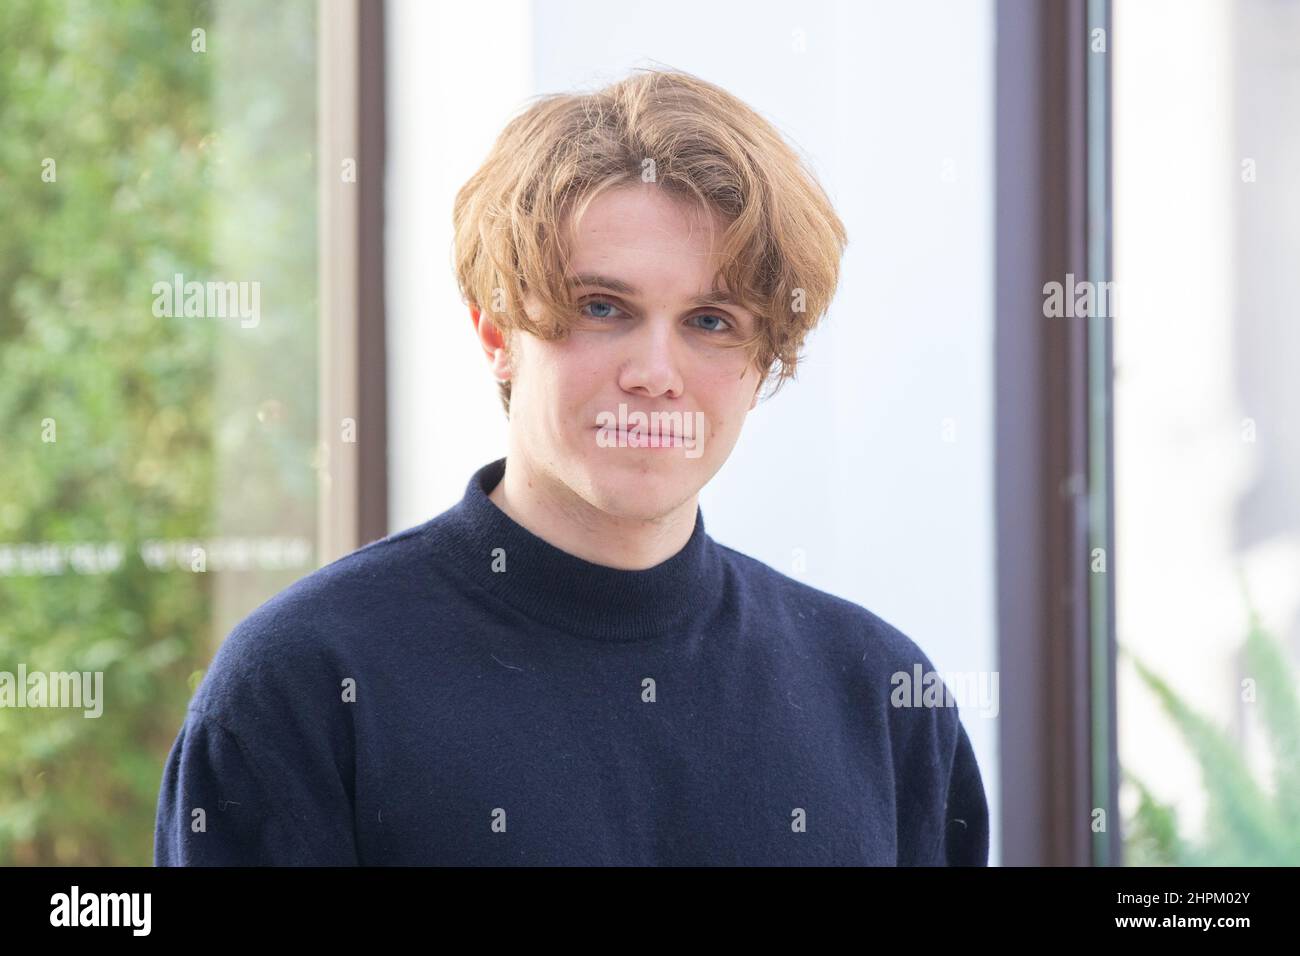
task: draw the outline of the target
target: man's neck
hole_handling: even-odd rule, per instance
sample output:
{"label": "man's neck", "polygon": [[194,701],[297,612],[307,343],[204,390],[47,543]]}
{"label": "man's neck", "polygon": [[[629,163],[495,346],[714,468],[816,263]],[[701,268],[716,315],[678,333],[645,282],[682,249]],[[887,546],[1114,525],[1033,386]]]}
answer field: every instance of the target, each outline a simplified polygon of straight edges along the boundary
{"label": "man's neck", "polygon": [[614,516],[596,509],[565,486],[533,473],[515,457],[508,457],[504,476],[487,497],[516,523],[554,547],[592,563],[624,570],[643,570],[653,567],[674,556],[686,545],[694,530],[698,499],[696,495],[659,519],[647,520]]}

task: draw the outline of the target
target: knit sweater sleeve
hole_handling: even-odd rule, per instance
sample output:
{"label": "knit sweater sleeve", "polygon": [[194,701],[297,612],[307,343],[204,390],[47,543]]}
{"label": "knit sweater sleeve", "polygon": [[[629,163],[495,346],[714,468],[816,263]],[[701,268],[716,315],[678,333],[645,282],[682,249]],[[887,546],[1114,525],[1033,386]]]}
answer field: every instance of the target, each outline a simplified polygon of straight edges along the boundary
{"label": "knit sweater sleeve", "polygon": [[987,866],[989,851],[989,812],[981,775],[970,740],[962,724],[958,719],[946,777],[944,808],[934,848],[929,857],[931,865],[948,866]]}
{"label": "knit sweater sleeve", "polygon": [[303,820],[292,826],[270,790],[265,774],[244,742],[210,715],[192,708],[187,714],[164,767],[155,828],[154,859],[155,866],[225,866],[317,864],[322,862],[302,834]]}
{"label": "knit sweater sleeve", "polygon": [[342,631],[337,619],[318,609],[309,614],[285,591],[239,623],[219,648],[192,698],[164,766],[157,806],[154,855],[156,865],[355,865],[358,861],[354,796],[355,750],[352,704],[341,691],[345,678],[358,674],[356,668],[340,662],[338,647],[327,638]]}

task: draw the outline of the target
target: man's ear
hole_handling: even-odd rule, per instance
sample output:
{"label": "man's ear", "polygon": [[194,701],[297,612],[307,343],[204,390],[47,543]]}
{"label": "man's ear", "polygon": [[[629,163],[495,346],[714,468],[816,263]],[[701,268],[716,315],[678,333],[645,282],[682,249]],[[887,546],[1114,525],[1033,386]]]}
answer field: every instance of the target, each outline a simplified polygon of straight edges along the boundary
{"label": "man's ear", "polygon": [[470,314],[480,343],[492,366],[493,375],[501,382],[510,378],[510,370],[508,354],[508,346],[505,336],[488,315],[482,315],[479,306],[470,305]]}

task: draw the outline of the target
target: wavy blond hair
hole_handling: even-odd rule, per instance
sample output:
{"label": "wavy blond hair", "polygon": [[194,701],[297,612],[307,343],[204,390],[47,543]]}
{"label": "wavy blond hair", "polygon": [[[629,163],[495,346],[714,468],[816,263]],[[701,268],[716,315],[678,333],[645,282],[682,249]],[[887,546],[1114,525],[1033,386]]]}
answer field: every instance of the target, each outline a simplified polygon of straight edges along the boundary
{"label": "wavy blond hair", "polygon": [[[803,340],[827,310],[837,285],[847,232],[815,175],[769,122],[726,90],[685,72],[645,69],[593,93],[542,95],[506,125],[483,164],[457,193],[453,208],[455,273],[464,302],[486,313],[507,339],[517,329],[551,340],[566,337],[576,317],[566,261],[573,227],[593,200],[607,189],[653,182],[696,207],[711,211],[724,226],[719,274],[738,303],[755,315],[754,334],[729,346],[744,349],[766,383],[775,372],[776,389],[795,373]],[[541,301],[541,320],[533,321],[522,304],[530,291]],[[501,402],[509,417],[510,381],[500,382]]]}

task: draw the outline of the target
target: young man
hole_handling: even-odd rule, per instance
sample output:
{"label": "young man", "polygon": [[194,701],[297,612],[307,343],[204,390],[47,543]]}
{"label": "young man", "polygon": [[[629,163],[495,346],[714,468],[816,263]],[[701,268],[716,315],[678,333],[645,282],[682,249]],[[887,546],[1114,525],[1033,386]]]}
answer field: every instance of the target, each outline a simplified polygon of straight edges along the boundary
{"label": "young man", "polygon": [[933,674],[932,663],[909,638],[864,608],[812,588],[715,542],[706,534],[697,494],[725,462],[765,382],[791,376],[802,340],[828,306],[837,282],[845,230],[816,181],[768,123],[725,91],[686,74],[647,71],[592,95],[545,97],[508,125],[485,164],[460,191],[454,208],[457,276],[509,418],[508,454],[474,473],[460,503],[428,522],[367,546],[305,578],[252,613],[224,642],[190,707],[163,774],[155,846],[157,864],[751,864],[986,865],[989,814],[979,770],[952,698],[919,708],[899,699],[899,675]]}

